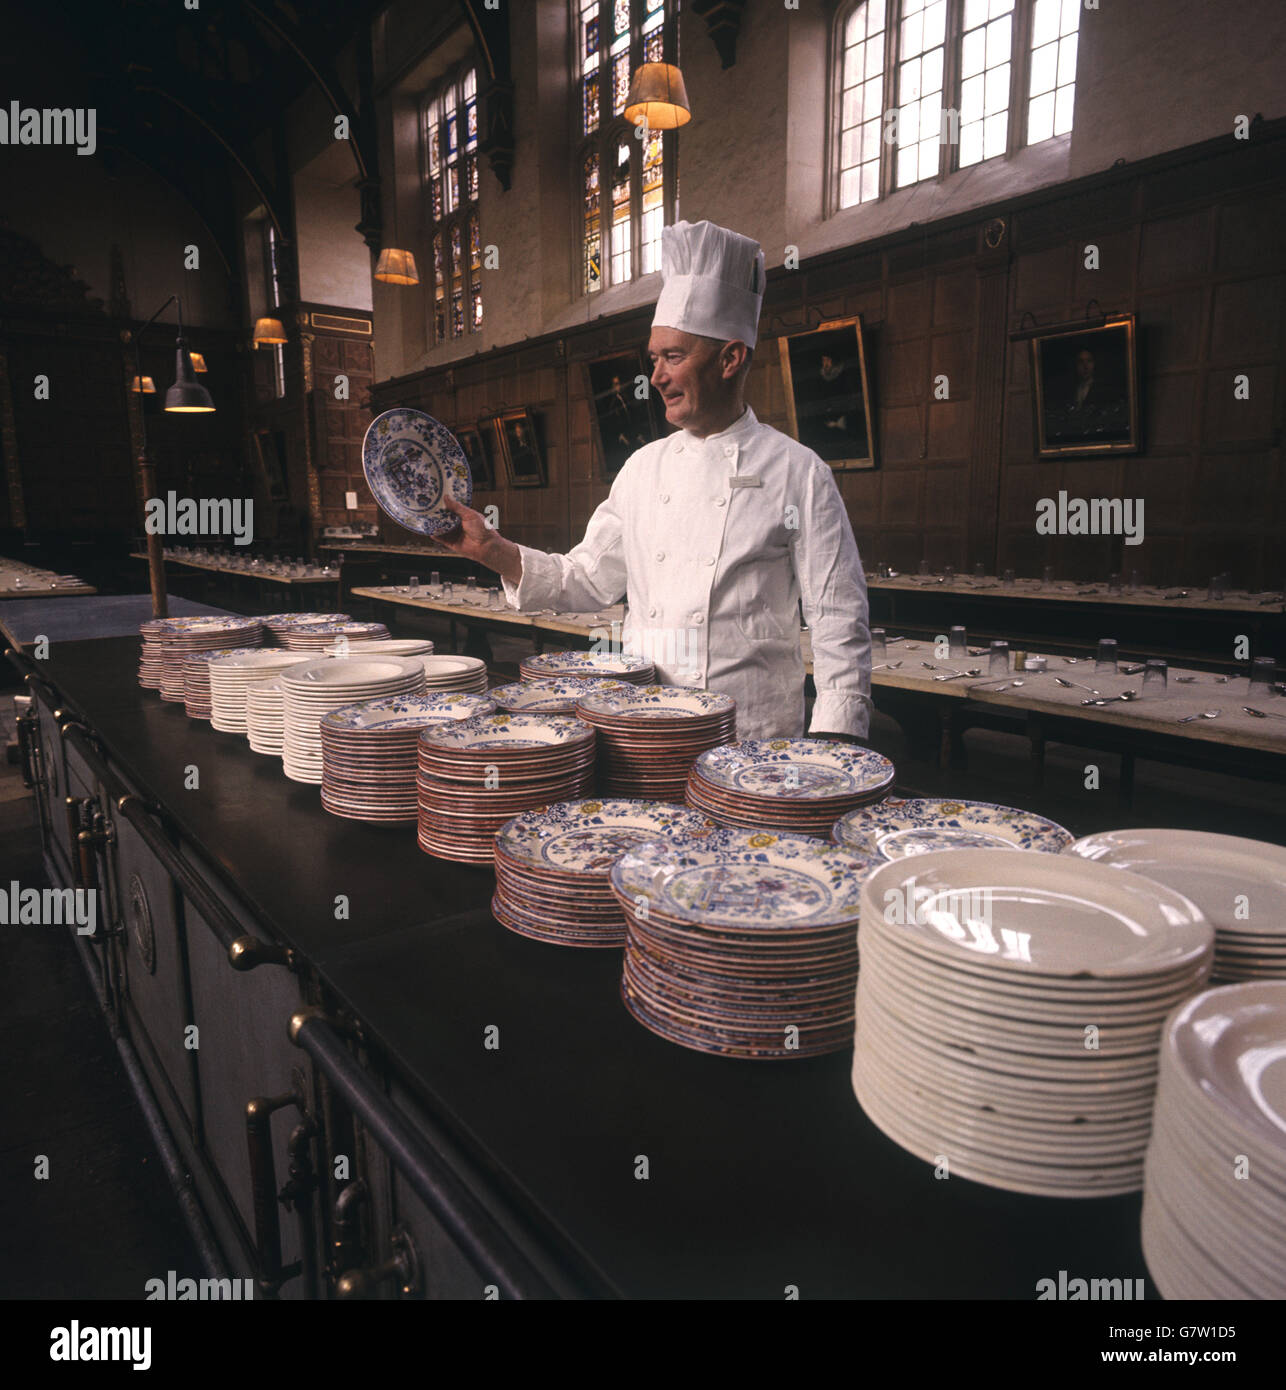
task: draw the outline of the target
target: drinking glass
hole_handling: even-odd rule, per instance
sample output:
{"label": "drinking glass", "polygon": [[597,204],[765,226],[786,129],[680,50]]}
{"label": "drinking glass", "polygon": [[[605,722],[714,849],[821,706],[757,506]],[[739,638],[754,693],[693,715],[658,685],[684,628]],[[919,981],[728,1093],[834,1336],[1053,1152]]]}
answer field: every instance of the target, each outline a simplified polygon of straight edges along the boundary
{"label": "drinking glass", "polygon": [[1118,644],[1116,639],[1105,638],[1098,641],[1095,668],[1096,673],[1101,672],[1115,673],[1118,668]]}
{"label": "drinking glass", "polygon": [[1002,584],[1005,586],[1011,586],[1015,583],[1016,573],[1014,569],[1011,568],[1004,571],[1002,577]]}
{"label": "drinking glass", "polygon": [[1055,579],[1055,568],[1051,565],[1045,565],[1042,571],[1042,582],[1046,585],[1050,585],[1054,583]]}
{"label": "drinking glass", "polygon": [[408,588],[410,596],[415,597],[419,597],[420,579],[416,574],[409,577]]}
{"label": "drinking glass", "polygon": [[956,625],[949,628],[949,657],[962,657],[968,656],[967,632],[964,626]]}
{"label": "drinking glass", "polygon": [[990,643],[989,668],[989,674],[993,676],[1008,676],[1010,672],[1009,642],[1002,640],[995,640]]}
{"label": "drinking glass", "polygon": [[1142,683],[1144,693],[1162,693],[1167,688],[1168,670],[1167,662],[1162,659],[1147,659]]}
{"label": "drinking glass", "polygon": [[942,573],[944,585],[952,583],[956,576],[956,571],[954,566],[950,565],[944,565]]}
{"label": "drinking glass", "polygon": [[887,657],[886,636],[886,630],[882,628],[870,628],[872,664],[883,663]]}
{"label": "drinking glass", "polygon": [[979,578],[985,577],[986,573],[985,565],[981,560],[974,564],[973,571],[974,577]]}
{"label": "drinking glass", "polygon": [[1221,574],[1212,577],[1209,584],[1208,601],[1220,601],[1225,598],[1227,590],[1227,575]]}
{"label": "drinking glass", "polygon": [[1249,689],[1252,693],[1258,691],[1270,692],[1276,677],[1276,662],[1274,657],[1258,657],[1253,660],[1251,669]]}
{"label": "drinking glass", "polygon": [[1131,592],[1141,589],[1141,572],[1137,569],[1132,569],[1129,574],[1129,582],[1128,586]]}
{"label": "drinking glass", "polygon": [[441,598],[445,602],[449,603],[454,602],[454,589],[451,581],[446,581],[442,586]]}
{"label": "drinking glass", "polygon": [[1120,595],[1122,592],[1122,575],[1118,572],[1114,572],[1109,575],[1107,590],[1110,595]]}
{"label": "drinking glass", "polygon": [[430,577],[430,584],[431,588],[436,589],[440,587],[441,583],[441,576],[439,571],[432,571]]}
{"label": "drinking glass", "polygon": [[490,611],[502,611],[505,606],[503,594],[500,588],[496,587],[491,587],[488,591],[488,600]]}
{"label": "drinking glass", "polygon": [[927,576],[931,573],[928,559],[921,559],[918,565],[918,573],[922,576]]}

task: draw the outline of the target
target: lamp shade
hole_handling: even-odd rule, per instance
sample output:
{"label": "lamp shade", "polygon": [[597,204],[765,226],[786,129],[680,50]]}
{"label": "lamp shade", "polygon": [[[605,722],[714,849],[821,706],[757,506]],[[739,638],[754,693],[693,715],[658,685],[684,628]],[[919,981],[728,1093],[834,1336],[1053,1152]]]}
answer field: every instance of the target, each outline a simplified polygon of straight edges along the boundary
{"label": "lamp shade", "polygon": [[253,343],[256,348],[262,346],[284,344],[288,341],[282,322],[278,319],[265,317],[256,320],[253,333]]}
{"label": "lamp shade", "polygon": [[154,379],[149,376],[140,377],[135,375],[132,382],[131,388],[133,392],[143,394],[156,394],[156,390]]}
{"label": "lamp shade", "polygon": [[374,274],[375,279],[387,283],[406,286],[419,284],[419,278],[414,256],[410,250],[394,248],[386,248],[381,251]]}
{"label": "lamp shade", "polygon": [[648,128],[661,130],[678,128],[691,120],[690,107],[681,70],[675,65],[663,63],[644,63],[634,71],[624,110],[625,118],[636,126],[646,124]]}
{"label": "lamp shade", "polygon": [[208,371],[203,355],[198,352],[190,352],[189,356],[194,372],[200,374]]}
{"label": "lamp shade", "polygon": [[176,380],[166,393],[164,410],[171,413],[212,413],[215,409],[211,396],[205,387],[195,381],[191,360],[181,337],[176,348]]}

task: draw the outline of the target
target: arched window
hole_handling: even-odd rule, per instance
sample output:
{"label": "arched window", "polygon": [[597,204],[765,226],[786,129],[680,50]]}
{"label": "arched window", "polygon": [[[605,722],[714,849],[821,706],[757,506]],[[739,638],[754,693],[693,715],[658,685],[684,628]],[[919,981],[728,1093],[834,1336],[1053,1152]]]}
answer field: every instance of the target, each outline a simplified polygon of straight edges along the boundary
{"label": "arched window", "polygon": [[848,208],[933,177],[943,176],[1072,130],[1080,0],[852,0],[837,12],[833,57],[832,207]]}
{"label": "arched window", "polygon": [[481,253],[478,220],[478,122],[475,69],[462,69],[434,89],[424,100],[421,110],[423,174],[427,191],[432,259],[432,339],[435,344],[479,330],[482,324]]}
{"label": "arched window", "polygon": [[582,292],[589,293],[660,269],[661,228],[678,215],[677,132],[648,131],[644,139],[622,118],[632,72],[643,62],[678,61],[677,30],[678,0],[572,0],[575,7],[576,76],[579,86],[576,175]]}

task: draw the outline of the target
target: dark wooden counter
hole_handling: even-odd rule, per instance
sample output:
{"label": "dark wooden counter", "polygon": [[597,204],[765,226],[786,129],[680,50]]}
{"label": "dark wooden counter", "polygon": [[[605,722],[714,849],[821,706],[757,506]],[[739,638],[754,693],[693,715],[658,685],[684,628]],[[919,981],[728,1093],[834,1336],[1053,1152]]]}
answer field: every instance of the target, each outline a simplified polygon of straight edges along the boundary
{"label": "dark wooden counter", "polygon": [[[759,1063],[705,1057],[656,1038],[628,1017],[618,997],[619,953],[561,949],[511,935],[490,918],[491,872],[436,861],[417,850],[413,828],[375,828],[341,820],[322,811],[316,789],[289,782],[276,762],[136,686],[137,639],[57,643],[44,673],[122,767],[207,854],[211,874],[268,930],[297,948],[385,1051],[415,1097],[543,1225],[550,1225],[628,1297],[786,1297],[790,1285],[803,1297],[1035,1297],[1037,1281],[1064,1271],[1087,1277],[1137,1278],[1145,1274],[1138,1240],[1139,1197],[1063,1201],[1017,1196],[957,1178],[936,1180],[932,1169],[883,1137],[862,1115],[849,1084],[850,1053],[801,1062]],[[484,1050],[483,1030],[499,1026],[501,1049]],[[200,790],[184,790],[185,768],[199,767]],[[334,917],[338,893],[350,901],[349,920]],[[636,1162],[646,1155],[650,1177],[636,1179]]]}

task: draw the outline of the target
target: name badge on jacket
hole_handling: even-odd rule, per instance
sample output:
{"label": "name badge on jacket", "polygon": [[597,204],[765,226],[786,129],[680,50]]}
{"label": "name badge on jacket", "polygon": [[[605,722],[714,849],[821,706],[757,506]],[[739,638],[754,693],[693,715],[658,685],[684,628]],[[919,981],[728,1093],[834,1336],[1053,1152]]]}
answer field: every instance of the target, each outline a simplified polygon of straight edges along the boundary
{"label": "name badge on jacket", "polygon": [[734,489],[741,488],[757,488],[762,487],[762,480],[759,476],[749,475],[729,476],[729,486]]}

